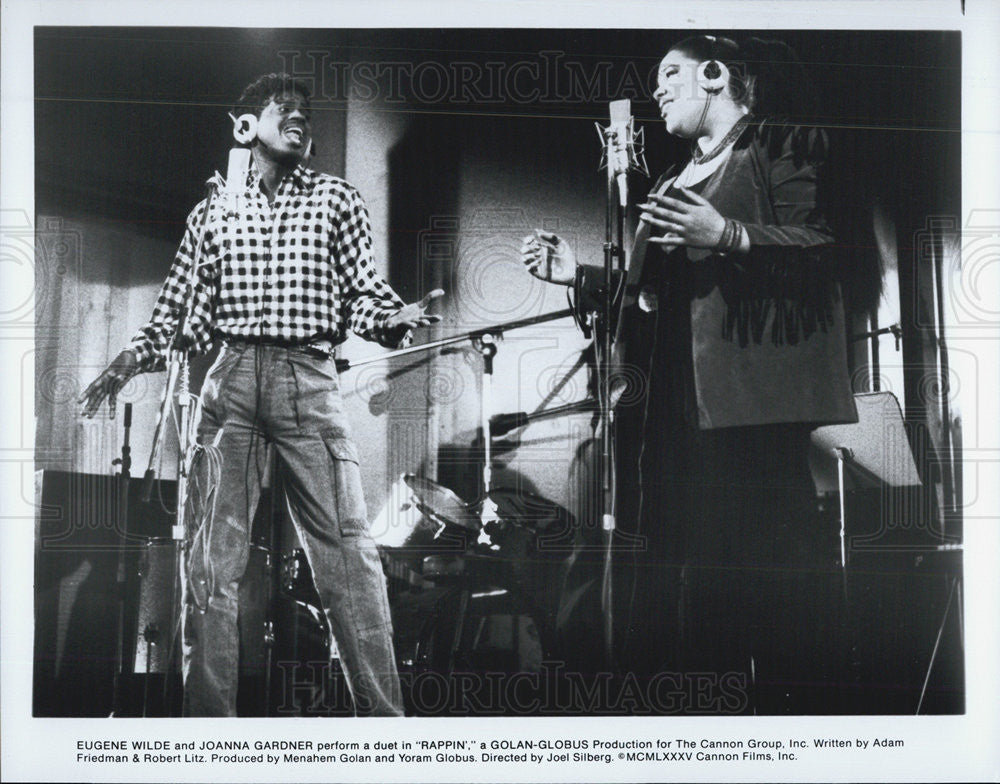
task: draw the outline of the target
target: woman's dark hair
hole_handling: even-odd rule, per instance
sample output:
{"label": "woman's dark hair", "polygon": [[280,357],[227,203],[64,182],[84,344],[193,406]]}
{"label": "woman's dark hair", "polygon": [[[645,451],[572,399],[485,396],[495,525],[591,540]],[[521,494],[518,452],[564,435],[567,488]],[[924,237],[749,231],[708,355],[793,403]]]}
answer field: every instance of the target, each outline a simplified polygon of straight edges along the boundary
{"label": "woman's dark hair", "polygon": [[730,72],[729,91],[736,101],[748,107],[757,117],[776,117],[802,120],[815,117],[817,102],[805,70],[790,47],[783,42],[752,37],[739,44],[728,38],[705,35],[697,35],[685,39],[670,47],[671,51],[678,51],[698,62],[717,60],[725,64]]}
{"label": "woman's dark hair", "polygon": [[297,79],[286,73],[269,73],[260,76],[244,88],[243,92],[233,107],[233,114],[238,115],[250,112],[259,118],[262,111],[274,97],[296,92],[301,95],[305,106],[309,108],[310,100],[310,90],[304,81]]}

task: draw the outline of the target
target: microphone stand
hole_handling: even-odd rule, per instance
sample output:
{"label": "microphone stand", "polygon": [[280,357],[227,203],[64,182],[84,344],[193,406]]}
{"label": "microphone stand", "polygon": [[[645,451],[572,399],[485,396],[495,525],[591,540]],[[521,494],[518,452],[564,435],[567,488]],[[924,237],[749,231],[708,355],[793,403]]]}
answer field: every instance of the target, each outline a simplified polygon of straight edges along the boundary
{"label": "microphone stand", "polygon": [[111,465],[119,465],[120,469],[117,479],[118,500],[117,525],[119,536],[116,582],[117,618],[115,668],[113,678],[112,716],[120,716],[123,710],[122,683],[125,667],[125,606],[127,575],[126,562],[126,549],[128,537],[128,509],[131,460],[130,435],[132,416],[132,403],[126,403],[124,407],[124,433],[120,459],[113,460]]}
{"label": "microphone stand", "polygon": [[470,340],[483,359],[483,368],[480,415],[484,449],[484,463],[482,472],[483,494],[483,505],[480,514],[482,525],[497,520],[497,508],[490,497],[492,474],[492,447],[491,443],[493,359],[497,352],[497,343],[507,331],[572,316],[574,312],[571,308],[482,328],[476,330],[354,361],[335,360],[338,373],[349,369],[414,353],[426,351]]}
{"label": "microphone stand", "polygon": [[418,353],[470,340],[476,342],[488,335],[499,337],[508,331],[573,316],[574,311],[570,307],[562,310],[490,326],[444,338],[355,360],[336,359],[336,368],[338,373],[362,366],[411,354]]}
{"label": "microphone stand", "polygon": [[491,432],[492,386],[494,365],[493,359],[497,352],[497,341],[500,334],[487,333],[474,338],[473,343],[483,358],[483,372],[481,382],[481,404],[480,409],[483,446],[482,494],[483,502],[480,517],[484,532],[487,524],[497,520],[497,506],[490,496],[492,477],[492,436]]}
{"label": "microphone stand", "polygon": [[[149,503],[163,444],[165,426],[171,417],[173,399],[177,399],[178,470],[177,476],[175,521],[171,531],[174,549],[174,573],[177,577],[172,589],[170,615],[175,625],[181,617],[181,598],[186,580],[184,557],[188,476],[193,460],[192,442],[190,428],[192,419],[190,409],[190,345],[185,334],[194,310],[197,277],[200,273],[200,264],[208,219],[217,190],[216,178],[208,180],[207,196],[199,228],[199,235],[194,254],[183,305],[167,354],[167,379],[161,400],[148,467],[144,476],[142,499],[144,503]],[[176,650],[175,639],[172,632],[170,638],[170,653],[167,658],[167,683],[170,679],[171,661]]]}
{"label": "microphone stand", "polygon": [[[614,470],[612,433],[614,414],[611,402],[611,358],[613,342],[613,319],[614,269],[625,270],[623,241],[624,229],[624,209],[620,206],[616,174],[609,155],[605,230],[604,253],[604,286],[605,296],[599,312],[594,313],[597,327],[595,336],[599,349],[596,365],[598,389],[598,426],[600,437],[600,460],[599,467],[602,529],[605,541],[601,590],[604,650],[607,663],[613,666],[614,661],[613,562],[612,556],[614,535],[616,528],[614,486],[615,481]],[[608,150],[616,142],[608,136]]]}
{"label": "microphone stand", "polygon": [[601,593],[605,658],[609,668],[614,666],[613,562],[612,555],[616,527],[615,506],[615,476],[613,446],[614,415],[611,394],[614,309],[617,304],[615,276],[616,269],[622,282],[625,278],[626,262],[624,243],[624,226],[627,201],[627,172],[632,169],[648,174],[644,158],[643,131],[635,132],[628,98],[609,104],[611,123],[607,128],[596,126],[602,143],[607,172],[604,256],[604,299],[591,313],[595,328],[595,341],[600,455],[601,519],[605,540]]}

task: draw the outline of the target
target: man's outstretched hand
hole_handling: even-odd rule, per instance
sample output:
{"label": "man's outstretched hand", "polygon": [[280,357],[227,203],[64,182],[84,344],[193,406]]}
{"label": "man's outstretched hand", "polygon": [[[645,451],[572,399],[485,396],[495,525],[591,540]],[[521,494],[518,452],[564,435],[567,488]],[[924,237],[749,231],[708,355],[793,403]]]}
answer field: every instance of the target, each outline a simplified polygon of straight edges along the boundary
{"label": "man's outstretched hand", "polygon": [[417,302],[406,305],[387,319],[386,330],[391,334],[400,334],[409,329],[427,326],[441,321],[442,316],[435,314],[430,314],[426,312],[434,300],[444,295],[443,289],[434,289]]}
{"label": "man's outstretched hand", "polygon": [[115,416],[117,394],[130,378],[138,372],[138,361],[134,350],[126,349],[121,352],[109,365],[84,391],[77,401],[83,404],[82,415],[89,418],[93,416],[99,408],[105,397],[108,398],[110,417]]}

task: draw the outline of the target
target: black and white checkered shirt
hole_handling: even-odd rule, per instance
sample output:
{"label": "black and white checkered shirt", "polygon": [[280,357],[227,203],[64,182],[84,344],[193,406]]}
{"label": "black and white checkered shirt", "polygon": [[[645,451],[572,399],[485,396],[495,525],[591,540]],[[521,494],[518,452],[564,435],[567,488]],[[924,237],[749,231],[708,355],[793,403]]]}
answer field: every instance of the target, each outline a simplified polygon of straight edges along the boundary
{"label": "black and white checkered shirt", "polygon": [[[335,345],[346,339],[348,329],[387,346],[405,345],[409,338],[386,334],[386,319],[405,304],[377,273],[372,253],[370,216],[360,194],[347,181],[299,166],[279,183],[273,205],[269,205],[255,168],[249,176],[247,192],[237,197],[218,194],[213,200],[204,236],[192,318],[189,324],[194,354],[207,352],[216,338],[261,340],[295,344],[326,340]],[[161,369],[187,292],[206,200],[201,201],[188,217],[186,231],[167,279],[160,292],[150,321],[136,334],[129,346],[137,352],[141,370]]]}

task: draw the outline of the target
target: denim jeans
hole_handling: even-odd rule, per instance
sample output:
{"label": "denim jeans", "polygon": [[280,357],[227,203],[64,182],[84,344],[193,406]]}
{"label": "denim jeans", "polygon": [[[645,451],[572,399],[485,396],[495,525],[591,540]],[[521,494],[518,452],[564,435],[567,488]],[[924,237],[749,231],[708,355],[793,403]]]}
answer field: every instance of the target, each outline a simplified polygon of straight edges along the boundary
{"label": "denim jeans", "polygon": [[[239,660],[238,590],[249,560],[250,528],[259,498],[267,443],[272,443],[287,473],[283,480],[289,513],[309,561],[317,591],[339,652],[358,715],[402,715],[402,697],[394,659],[391,622],[381,561],[370,536],[356,449],[345,419],[334,360],[310,348],[233,343],[225,346],[204,380],[198,438],[199,448],[192,466],[184,627],[184,714],[190,716],[233,716],[235,712]],[[219,480],[213,498],[208,483],[213,473]]]}

